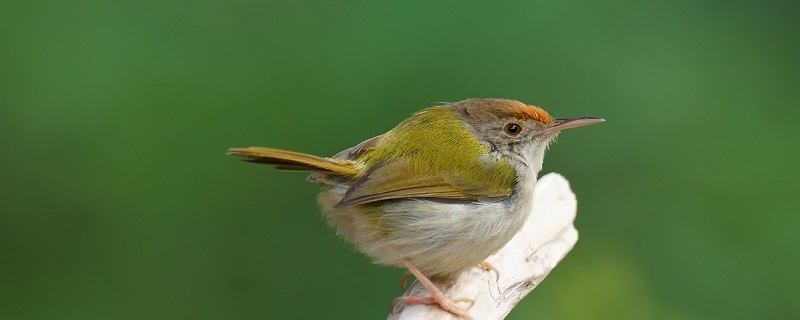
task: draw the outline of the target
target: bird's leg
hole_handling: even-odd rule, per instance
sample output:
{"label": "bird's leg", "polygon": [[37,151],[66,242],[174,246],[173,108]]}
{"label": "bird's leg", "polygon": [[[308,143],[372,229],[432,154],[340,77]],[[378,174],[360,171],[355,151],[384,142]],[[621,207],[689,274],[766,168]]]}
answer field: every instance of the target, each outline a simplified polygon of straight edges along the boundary
{"label": "bird's leg", "polygon": [[483,262],[479,264],[479,267],[486,271],[494,271],[496,275],[496,281],[499,281],[500,274],[499,270],[495,267],[489,262],[487,261],[483,261]]}
{"label": "bird's leg", "polygon": [[[448,299],[441,290],[436,287],[431,280],[421,273],[422,272],[407,260],[403,261],[409,271],[426,289],[430,293],[430,297],[408,296],[398,298],[391,304],[393,305],[397,302],[402,302],[407,305],[420,304],[436,304],[444,310],[454,315],[461,317],[466,320],[470,320],[473,318],[465,311],[474,304],[473,300],[465,298]],[[458,302],[466,302],[470,304],[466,309],[461,308],[455,304]]]}

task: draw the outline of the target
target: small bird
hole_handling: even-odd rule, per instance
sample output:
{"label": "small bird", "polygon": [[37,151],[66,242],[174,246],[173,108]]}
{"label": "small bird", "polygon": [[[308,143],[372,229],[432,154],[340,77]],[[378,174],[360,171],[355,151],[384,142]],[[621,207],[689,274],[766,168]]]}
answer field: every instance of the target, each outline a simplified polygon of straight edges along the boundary
{"label": "small bird", "polygon": [[244,161],[272,165],[277,169],[312,172],[306,181],[323,185],[318,200],[329,222],[342,237],[377,263],[406,268],[429,291],[430,297],[402,297],[395,300],[410,304],[421,303],[438,305],[444,310],[466,319],[472,319],[466,310],[455,304],[469,299],[449,299],[433,282],[445,283],[465,269],[479,265],[490,255],[505,245],[522,226],[532,209],[534,184],[541,169],[545,151],[561,130],[598,123],[605,120],[591,117],[554,119],[543,109],[514,100],[500,99],[469,99],[463,101],[430,107],[414,114],[386,133],[364,141],[331,157],[322,157],[283,150],[255,147],[230,149],[228,154],[243,157]]}

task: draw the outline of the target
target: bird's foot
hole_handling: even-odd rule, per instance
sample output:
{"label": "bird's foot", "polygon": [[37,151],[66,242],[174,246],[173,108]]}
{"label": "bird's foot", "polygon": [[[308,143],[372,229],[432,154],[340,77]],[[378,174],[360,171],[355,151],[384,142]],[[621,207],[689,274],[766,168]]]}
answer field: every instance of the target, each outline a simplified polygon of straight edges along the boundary
{"label": "bird's foot", "polygon": [[[403,296],[395,299],[392,303],[392,310],[397,302],[401,302],[406,305],[422,304],[431,305],[436,304],[442,309],[456,316],[458,316],[466,320],[472,320],[472,317],[466,312],[474,303],[473,299],[464,298],[448,299],[443,296],[439,298],[432,297],[410,296]],[[463,303],[461,302],[470,304],[465,308],[458,306],[457,303]]]}
{"label": "bird's foot", "polygon": [[[392,310],[397,302],[401,302],[406,305],[421,304],[436,304],[442,309],[456,316],[458,316],[466,320],[473,320],[467,311],[474,304],[474,300],[465,298],[448,299],[439,288],[434,285],[432,281],[422,274],[423,273],[406,259],[405,264],[411,275],[415,277],[419,283],[423,285],[429,293],[431,297],[411,296],[406,296],[395,299],[392,303]],[[469,305],[465,308],[460,307],[457,303],[468,303]],[[405,276],[402,283],[407,281]]]}
{"label": "bird's foot", "polygon": [[487,261],[483,261],[483,262],[479,264],[479,268],[483,269],[485,271],[494,271],[496,275],[496,281],[499,281],[500,274],[499,270],[495,267],[489,262]]}

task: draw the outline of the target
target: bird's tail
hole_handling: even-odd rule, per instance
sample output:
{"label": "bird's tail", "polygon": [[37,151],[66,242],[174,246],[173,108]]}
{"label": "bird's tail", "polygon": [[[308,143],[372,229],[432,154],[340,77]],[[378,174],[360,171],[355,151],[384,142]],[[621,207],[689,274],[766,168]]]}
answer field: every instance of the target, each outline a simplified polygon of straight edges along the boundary
{"label": "bird's tail", "polygon": [[284,170],[303,171],[325,173],[348,177],[356,176],[359,172],[354,162],[342,159],[325,158],[307,154],[275,149],[256,147],[250,147],[246,148],[229,148],[228,154],[244,158],[242,161],[272,165],[277,169]]}

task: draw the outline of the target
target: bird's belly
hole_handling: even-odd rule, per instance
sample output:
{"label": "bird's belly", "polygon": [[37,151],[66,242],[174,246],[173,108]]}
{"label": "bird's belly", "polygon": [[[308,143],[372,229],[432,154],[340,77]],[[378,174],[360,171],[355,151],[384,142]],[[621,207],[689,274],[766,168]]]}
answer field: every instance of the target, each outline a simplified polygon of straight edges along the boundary
{"label": "bird's belly", "polygon": [[530,205],[508,206],[506,202],[486,203],[456,203],[409,199],[336,208],[335,204],[341,199],[343,192],[334,187],[321,193],[319,199],[325,213],[339,234],[361,251],[372,258],[378,263],[399,266],[403,266],[403,260],[407,259],[425,274],[429,276],[448,275],[478,264],[507,243],[519,229],[527,217],[530,210]]}

